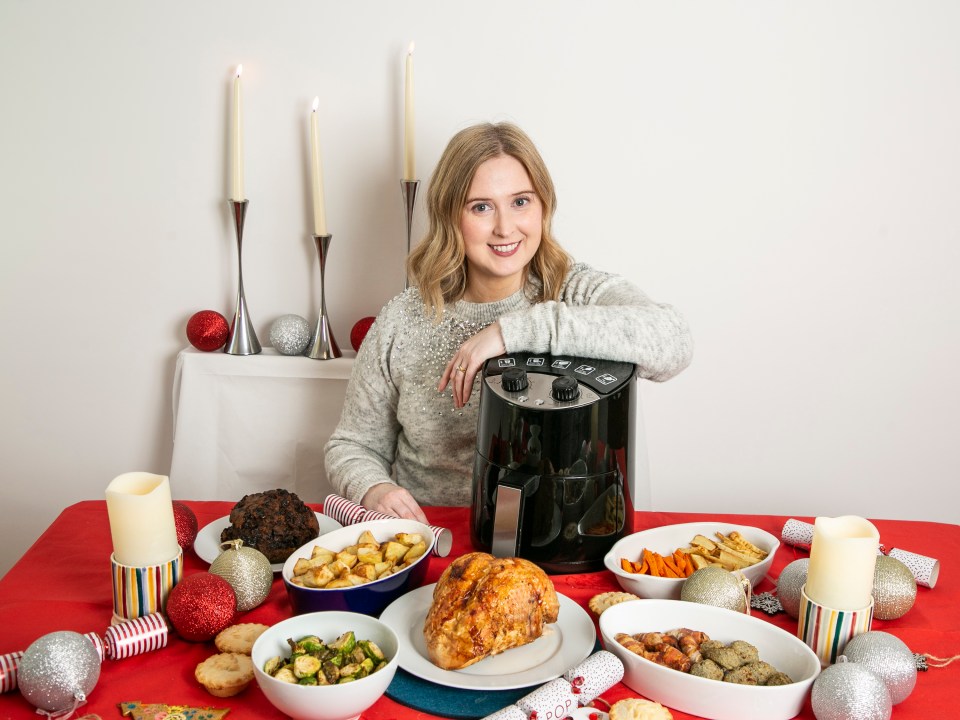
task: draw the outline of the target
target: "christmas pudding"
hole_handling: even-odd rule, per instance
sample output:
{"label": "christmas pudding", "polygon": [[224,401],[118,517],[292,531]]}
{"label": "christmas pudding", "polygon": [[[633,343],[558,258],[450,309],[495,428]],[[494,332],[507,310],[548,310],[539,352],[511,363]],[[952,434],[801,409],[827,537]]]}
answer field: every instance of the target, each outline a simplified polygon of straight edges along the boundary
{"label": "christmas pudding", "polygon": [[229,516],[230,525],[222,530],[220,542],[239,539],[248,547],[252,547],[264,554],[271,563],[283,563],[298,548],[319,536],[319,524],[315,513],[295,494],[282,488],[244,496],[232,509]]}

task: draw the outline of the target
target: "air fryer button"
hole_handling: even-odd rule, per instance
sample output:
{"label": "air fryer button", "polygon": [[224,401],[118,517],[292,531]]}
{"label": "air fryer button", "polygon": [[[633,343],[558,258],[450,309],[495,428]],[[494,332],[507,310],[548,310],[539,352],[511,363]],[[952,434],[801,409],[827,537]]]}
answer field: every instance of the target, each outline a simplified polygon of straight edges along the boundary
{"label": "air fryer button", "polygon": [[593,373],[596,369],[595,367],[588,365],[579,365],[575,370],[576,373],[584,375],[589,375]]}
{"label": "air fryer button", "polygon": [[504,390],[511,392],[518,392],[528,388],[528,382],[527,375],[524,370],[517,368],[511,368],[503,372],[501,380]]}
{"label": "air fryer button", "polygon": [[605,373],[596,377],[596,381],[603,385],[609,385],[618,381],[615,376]]}
{"label": "air fryer button", "polygon": [[515,367],[515,358],[499,358],[498,361],[498,366],[502,368],[509,367]]}
{"label": "air fryer button", "polygon": [[571,401],[576,399],[580,394],[579,386],[576,380],[569,376],[562,376],[555,379],[552,383],[551,389],[553,398],[557,401]]}
{"label": "air fryer button", "polygon": [[527,359],[527,366],[543,366],[545,363],[545,359],[542,357],[532,357]]}
{"label": "air fryer button", "polygon": [[559,369],[567,369],[571,365],[571,361],[567,360],[556,360],[552,363],[551,367]]}

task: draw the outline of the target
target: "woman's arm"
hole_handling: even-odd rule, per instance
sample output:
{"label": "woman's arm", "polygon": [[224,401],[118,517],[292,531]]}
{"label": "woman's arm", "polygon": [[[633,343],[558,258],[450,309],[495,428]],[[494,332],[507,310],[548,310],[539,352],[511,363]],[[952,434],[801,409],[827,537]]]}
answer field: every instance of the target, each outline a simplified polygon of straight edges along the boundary
{"label": "woman's arm", "polygon": [[394,483],[391,476],[400,424],[397,420],[397,389],[388,374],[388,345],[373,325],[361,346],[347,389],[340,422],[325,446],[325,462],[328,479],[339,494],[370,509],[395,516],[427,522],[426,516],[410,492]]}
{"label": "woman's arm", "polygon": [[325,459],[328,478],[336,491],[348,499],[384,513],[426,521],[423,513],[409,492],[394,483],[391,476],[400,426],[397,417],[398,389],[389,373],[390,342],[387,321],[382,313],[365,338],[358,353],[347,389],[340,421],[325,447]]}
{"label": "woman's arm", "polygon": [[640,377],[656,381],[666,381],[688,366],[692,358],[693,343],[689,328],[683,316],[669,305],[655,303],[644,293],[622,277],[578,265],[571,272],[559,302],[545,302],[501,317],[499,325],[507,352],[527,351],[600,358],[637,364]]}

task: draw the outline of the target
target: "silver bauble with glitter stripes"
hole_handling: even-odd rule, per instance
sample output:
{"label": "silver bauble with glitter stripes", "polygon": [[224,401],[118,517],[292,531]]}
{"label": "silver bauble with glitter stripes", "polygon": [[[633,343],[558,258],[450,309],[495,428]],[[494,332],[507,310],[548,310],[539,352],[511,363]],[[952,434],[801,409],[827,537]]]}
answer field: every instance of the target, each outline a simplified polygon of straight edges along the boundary
{"label": "silver bauble with glitter stripes", "polygon": [[237,539],[225,542],[221,545],[224,549],[211,564],[209,571],[222,577],[234,590],[237,602],[237,611],[242,612],[249,610],[261,604],[269,594],[273,580],[273,572],[270,562],[263,553],[251,547],[244,546],[242,540]]}
{"label": "silver bauble with glitter stripes", "polygon": [[821,671],[815,680],[811,692],[811,706],[817,720],[889,720],[892,714],[892,700],[883,680],[873,672],[860,664],[841,661]]}
{"label": "silver bauble with glitter stripes", "polygon": [[721,607],[739,612],[747,612],[747,599],[750,587],[749,582],[744,576],[730,572],[722,568],[710,566],[697,570],[683,582],[680,600]]}
{"label": "silver bauble with glitter stripes", "polygon": [[803,558],[792,561],[784,568],[777,581],[777,595],[785,612],[793,618],[798,618],[801,598],[801,591],[806,582],[809,568],[809,558]]}
{"label": "silver bauble with glitter stripes", "polygon": [[916,660],[913,653],[903,641],[889,633],[878,631],[870,631],[853,637],[845,646],[842,653],[849,662],[860,664],[879,675],[887,687],[894,706],[907,698],[913,690],[917,680]]}
{"label": "silver bauble with glitter stripes", "polygon": [[917,586],[915,578],[909,568],[902,562],[895,558],[887,556],[877,556],[872,594],[874,599],[874,617],[883,620],[890,620],[900,618],[913,607],[917,593]]}

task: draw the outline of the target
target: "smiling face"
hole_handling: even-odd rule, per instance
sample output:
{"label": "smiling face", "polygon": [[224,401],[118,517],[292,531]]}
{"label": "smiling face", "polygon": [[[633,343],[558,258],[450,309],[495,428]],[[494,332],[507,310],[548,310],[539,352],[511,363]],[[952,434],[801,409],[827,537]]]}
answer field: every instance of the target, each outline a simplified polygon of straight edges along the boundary
{"label": "smiling face", "polygon": [[460,228],[463,237],[467,268],[467,281],[464,299],[473,302],[492,302],[510,296],[522,287],[526,268],[540,245],[543,222],[543,206],[534,189],[534,185],[522,163],[510,155],[499,155],[482,163],[474,174],[461,215]]}

